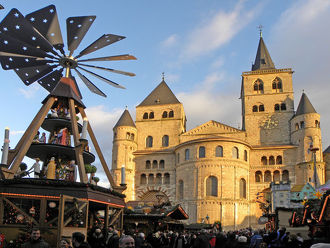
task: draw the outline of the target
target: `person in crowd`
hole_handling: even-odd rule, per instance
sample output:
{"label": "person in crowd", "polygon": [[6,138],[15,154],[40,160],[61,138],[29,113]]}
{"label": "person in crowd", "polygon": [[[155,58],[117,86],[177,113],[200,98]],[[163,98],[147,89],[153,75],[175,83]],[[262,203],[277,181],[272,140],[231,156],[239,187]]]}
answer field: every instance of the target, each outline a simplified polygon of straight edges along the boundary
{"label": "person in crowd", "polygon": [[252,236],[250,244],[250,248],[260,248],[260,244],[263,242],[263,238],[262,237],[259,233],[259,231],[255,231],[253,236]]}
{"label": "person in crowd", "polygon": [[237,239],[238,245],[238,247],[242,248],[246,248],[250,246],[248,244],[247,240],[248,241],[247,237],[242,235],[243,236],[239,236]]}
{"label": "person in crowd", "polygon": [[91,247],[94,248],[101,248],[105,247],[105,239],[100,228],[96,228],[93,233],[92,233],[88,239],[88,241]]}
{"label": "person in crowd", "polygon": [[72,242],[73,248],[91,248],[89,244],[86,242],[85,241],[85,235],[82,233],[78,232],[74,232],[72,235]]}
{"label": "person in crowd", "polygon": [[72,248],[70,245],[70,241],[68,239],[64,239],[64,238],[60,240],[60,248]]}
{"label": "person in crowd", "polygon": [[118,248],[119,246],[119,242],[120,236],[119,238],[118,232],[117,230],[113,228],[112,234],[110,238],[108,240],[108,244],[107,242],[106,247],[111,248]]}
{"label": "person in crowd", "polygon": [[49,248],[49,244],[42,239],[40,233],[40,229],[38,228],[33,228],[30,234],[30,240],[23,244],[22,247],[23,248]]}
{"label": "person in crowd", "polygon": [[39,139],[39,143],[46,143],[46,134],[47,133],[43,132],[41,137]]}
{"label": "person in crowd", "polygon": [[38,130],[37,133],[34,137],[32,143],[39,143],[39,137],[40,133]]}
{"label": "person in crowd", "polygon": [[227,241],[225,247],[226,248],[235,248],[239,247],[239,245],[236,239],[236,236],[234,232],[229,232],[227,235]]}
{"label": "person in crowd", "polygon": [[39,158],[35,158],[35,162],[36,161],[28,171],[29,172],[33,170],[34,174],[34,178],[40,178],[40,162],[39,164],[40,159]]}
{"label": "person in crowd", "polygon": [[135,248],[135,242],[132,236],[128,235],[123,235],[119,240],[119,248]]}
{"label": "person in crowd", "polygon": [[220,232],[216,234],[216,239],[215,248],[224,248],[226,244],[227,240],[227,238],[225,234],[226,233]]}
{"label": "person in crowd", "polygon": [[201,232],[197,237],[195,241],[194,240],[193,248],[209,248],[211,247],[209,241],[209,237],[208,237],[205,229],[204,229],[202,230],[201,231]]}

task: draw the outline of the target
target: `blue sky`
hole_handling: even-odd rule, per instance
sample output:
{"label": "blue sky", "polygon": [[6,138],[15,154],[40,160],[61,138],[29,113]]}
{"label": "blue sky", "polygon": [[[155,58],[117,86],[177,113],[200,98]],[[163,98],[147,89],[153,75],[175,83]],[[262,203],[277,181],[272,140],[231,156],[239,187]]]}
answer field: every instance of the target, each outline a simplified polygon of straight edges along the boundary
{"label": "blue sky", "polygon": [[[107,161],[111,165],[112,128],[127,105],[131,114],[135,119],[135,107],[161,82],[161,73],[165,72],[165,80],[184,106],[188,120],[187,127],[190,129],[212,119],[236,127],[241,127],[240,91],[241,73],[250,70],[255,57],[259,38],[258,24],[264,25],[263,36],[276,68],[292,68],[295,72],[293,78],[296,109],[303,89],[321,117],[321,123],[323,139],[323,151],[330,143],[330,131],[329,96],[330,88],[328,72],[329,68],[330,36],[327,26],[330,22],[330,0],[319,0],[289,1],[285,0],[271,1],[195,0],[166,1],[128,0],[115,1],[103,0],[86,1],[64,0],[51,1],[45,0],[2,0],[1,4],[6,8],[0,11],[0,18],[3,19],[10,9],[15,7],[24,15],[51,4],[56,4],[64,41],[66,39],[65,18],[72,16],[97,15],[96,19],[77,51],[80,51],[104,33],[123,35],[127,38],[88,56],[97,57],[129,53],[137,57],[137,61],[121,61],[100,63],[98,65],[136,73],[136,77],[131,77],[101,72],[102,75],[125,86],[126,90],[114,88],[96,79],[92,80],[109,98],[103,98],[90,92],[83,84],[80,88],[90,122],[97,136]],[[13,71],[0,70],[1,88],[0,131],[9,125],[11,132],[11,147],[15,146],[21,135],[41,106],[41,101],[47,96],[47,92],[36,83],[28,87],[24,85]]]}

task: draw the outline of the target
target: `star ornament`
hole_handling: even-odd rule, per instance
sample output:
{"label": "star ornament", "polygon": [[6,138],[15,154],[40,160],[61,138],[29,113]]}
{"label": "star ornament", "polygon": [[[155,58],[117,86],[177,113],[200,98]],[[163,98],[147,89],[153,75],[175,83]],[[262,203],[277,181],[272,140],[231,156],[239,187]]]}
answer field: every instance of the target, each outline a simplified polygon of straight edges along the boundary
{"label": "star ornament", "polygon": [[306,199],[304,200],[303,200],[301,204],[304,205],[308,202],[307,201]]}
{"label": "star ornament", "polygon": [[314,194],[312,195],[316,196],[318,199],[322,199],[320,198],[324,195],[319,191],[318,191]]}

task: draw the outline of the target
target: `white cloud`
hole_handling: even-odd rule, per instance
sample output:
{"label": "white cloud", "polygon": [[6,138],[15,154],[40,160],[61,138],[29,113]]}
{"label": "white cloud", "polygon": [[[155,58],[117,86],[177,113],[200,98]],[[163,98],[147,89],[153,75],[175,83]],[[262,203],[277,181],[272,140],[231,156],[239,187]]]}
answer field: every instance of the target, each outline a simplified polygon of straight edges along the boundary
{"label": "white cloud", "polygon": [[221,10],[213,16],[208,20],[194,30],[188,35],[188,39],[181,55],[181,58],[188,59],[203,55],[212,51],[219,48],[227,43],[244,27],[254,18],[256,17],[261,8],[261,5],[255,6],[249,11],[245,5],[244,7],[244,1],[239,1],[231,12],[225,12]]}
{"label": "white cloud", "polygon": [[164,48],[169,48],[177,44],[178,40],[178,35],[174,34],[171,35],[162,42],[161,41],[161,46]]}
{"label": "white cloud", "polygon": [[328,108],[330,101],[328,94],[330,91],[329,76],[330,60],[329,56],[330,52],[330,33],[326,31],[330,22],[330,1],[316,0],[311,0],[307,1],[299,1],[294,4],[280,16],[271,33],[270,53],[277,68],[292,67],[295,72],[293,79],[295,95],[295,107],[297,107],[303,88],[316,110],[321,115],[323,146],[324,150],[330,143],[330,130],[325,127],[330,126],[330,118]]}
{"label": "white cloud", "polygon": [[224,56],[223,58],[222,56],[218,58],[212,62],[211,67],[213,69],[217,69],[221,68],[224,64],[225,61]]}
{"label": "white cloud", "polygon": [[26,99],[30,99],[34,97],[39,89],[40,89],[40,87],[38,83],[35,83],[31,85],[27,88],[20,88],[18,89],[21,95],[22,94]]}
{"label": "white cloud", "polygon": [[19,135],[24,134],[25,131],[23,130],[11,130],[10,133],[10,135]]}
{"label": "white cloud", "polygon": [[237,95],[226,92],[220,92],[215,89],[215,85],[218,85],[224,82],[224,75],[221,73],[211,73],[205,77],[204,81],[199,84],[198,89],[197,87],[191,92],[182,92],[177,94],[178,98],[182,102],[184,106],[187,119],[187,124],[188,130],[204,123],[210,120],[215,120],[227,124],[236,128],[240,127],[240,103],[237,99]]}

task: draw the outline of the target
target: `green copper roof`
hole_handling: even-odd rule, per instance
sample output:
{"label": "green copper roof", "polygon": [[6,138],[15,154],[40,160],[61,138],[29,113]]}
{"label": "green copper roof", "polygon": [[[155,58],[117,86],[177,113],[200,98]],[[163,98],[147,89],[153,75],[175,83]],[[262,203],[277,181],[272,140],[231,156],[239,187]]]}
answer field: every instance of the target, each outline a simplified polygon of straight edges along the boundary
{"label": "green copper roof", "polygon": [[258,70],[271,69],[276,69],[265,44],[262,37],[260,37],[257,53],[254,64],[252,66],[252,71]]}
{"label": "green copper roof", "polygon": [[312,105],[310,101],[305,93],[303,93],[300,100],[296,113],[296,116],[309,113],[317,113],[316,111]]}
{"label": "green copper roof", "polygon": [[126,108],[125,110],[118,121],[114,127],[123,126],[127,126],[136,127],[134,122],[128,110]]}
{"label": "green copper roof", "polygon": [[165,82],[164,79],[138,106],[147,106],[158,105],[171,104],[175,104],[180,103],[176,97],[168,86]]}

